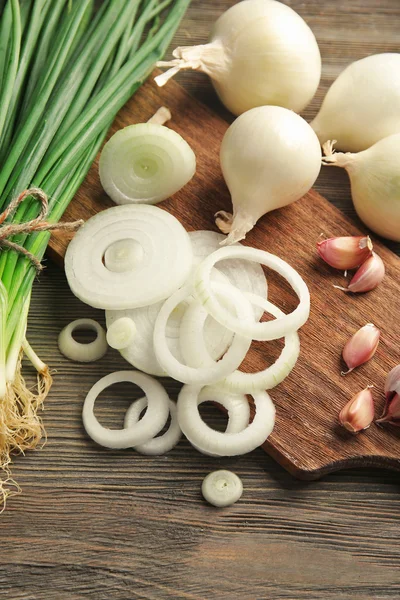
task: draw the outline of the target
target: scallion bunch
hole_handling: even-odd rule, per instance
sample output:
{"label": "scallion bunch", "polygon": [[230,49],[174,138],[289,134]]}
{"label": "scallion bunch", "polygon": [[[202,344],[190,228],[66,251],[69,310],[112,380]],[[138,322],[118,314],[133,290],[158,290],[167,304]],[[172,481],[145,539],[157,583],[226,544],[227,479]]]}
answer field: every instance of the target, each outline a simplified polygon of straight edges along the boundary
{"label": "scallion bunch", "polygon": [[[13,199],[27,189],[35,187],[44,191],[49,199],[49,211],[46,221],[54,223],[59,220],[85,177],[117,112],[143,83],[170,43],[190,0],[104,0],[96,11],[94,0],[0,0],[0,211],[4,211]],[[47,368],[30,347],[25,337],[31,290],[36,273],[31,261],[19,252],[0,245],[0,465],[8,475],[10,453],[35,447],[43,433],[36,413],[50,387],[51,379]],[[46,249],[50,234],[43,232],[15,235],[11,240],[41,259]],[[36,197],[29,195],[12,215],[11,223],[24,223],[37,217],[41,207]],[[35,394],[26,387],[20,371],[21,348],[38,370],[39,391]],[[0,495],[7,496],[10,490],[0,483]]]}

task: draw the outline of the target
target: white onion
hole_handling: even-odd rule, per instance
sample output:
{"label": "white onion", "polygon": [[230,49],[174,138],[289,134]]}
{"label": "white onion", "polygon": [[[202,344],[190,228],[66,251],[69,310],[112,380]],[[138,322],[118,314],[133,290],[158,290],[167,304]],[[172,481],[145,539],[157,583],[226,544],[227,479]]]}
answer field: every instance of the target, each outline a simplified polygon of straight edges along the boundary
{"label": "white onion", "polygon": [[253,421],[242,431],[235,433],[221,433],[210,428],[201,418],[198,409],[200,386],[184,385],[178,397],[178,421],[183,432],[189,441],[198,449],[207,453],[211,453],[218,456],[232,456],[244,454],[263,444],[272,431],[275,423],[275,408],[267,392],[255,392],[253,395],[256,411]]}
{"label": "white onion", "polygon": [[243,485],[241,480],[237,475],[230,471],[224,470],[218,470],[207,475],[203,481],[201,490],[204,498],[207,502],[217,507],[225,507],[230,506],[238,501],[242,495],[243,491]]}
{"label": "white onion", "polygon": [[216,212],[216,225],[225,233],[229,234],[223,244],[231,244],[241,240],[254,226],[260,217],[271,211],[285,206],[299,199],[309,191],[318,176],[321,166],[321,151],[318,139],[314,131],[305,120],[291,111],[277,106],[264,106],[248,111],[235,120],[224,135],[221,147],[220,156],[222,171],[232,198],[233,214],[222,211]]}
{"label": "white onion", "polygon": [[332,143],[328,142],[323,146],[327,156],[322,160],[325,165],[341,167],[347,170],[351,183],[351,194],[356,212],[365,225],[384,238],[399,242],[400,238],[400,184],[399,173],[400,133],[386,137],[360,153],[338,153],[334,152]]}
{"label": "white onion", "polygon": [[[173,378],[184,383],[209,385],[218,381],[235,370],[242,362],[251,344],[251,339],[246,334],[234,336],[231,346],[221,360],[212,367],[196,368],[188,367],[177,360],[170,351],[166,337],[166,329],[169,317],[176,307],[191,294],[192,289],[191,286],[182,288],[166,300],[158,315],[155,325],[153,341],[156,358],[164,370]],[[250,304],[242,294],[235,301],[238,317],[244,324],[254,322],[254,314]],[[229,296],[235,288],[230,285],[214,283],[212,288],[218,296]]]}
{"label": "white onion", "polygon": [[[169,412],[169,398],[163,386],[157,381],[146,374],[135,371],[118,371],[110,374],[102,378],[91,388],[84,401],[82,417],[84,426],[87,433],[95,442],[102,446],[113,449],[118,449],[134,447],[146,443],[160,432],[167,421]],[[128,428],[120,430],[112,430],[101,425],[94,414],[94,404],[99,394],[110,385],[120,382],[130,382],[139,386],[145,393],[148,403],[146,413],[142,419]]]}
{"label": "white onion", "polygon": [[[146,455],[163,455],[175,447],[181,438],[182,433],[178,423],[176,403],[170,399],[169,403],[170,423],[167,431],[163,434],[155,437],[143,444],[134,447],[137,452]],[[124,421],[124,427],[128,428],[139,422],[140,416],[143,410],[147,408],[147,397],[142,397],[134,402],[128,409]]]}
{"label": "white onion", "polygon": [[210,42],[204,45],[177,48],[173,53],[175,60],[157,63],[158,65],[172,67],[168,72],[155,78],[160,86],[182,69],[193,69],[203,71],[209,75],[221,100],[230,111],[238,115],[256,106],[267,105],[278,105],[299,112],[305,108],[315,94],[320,80],[321,70],[321,58],[317,42],[310,28],[300,16],[288,6],[273,0],[248,0],[237,3],[226,11],[216,22],[213,27]]}
{"label": "white onion", "polygon": [[[113,207],[97,214],[89,219],[79,230],[68,246],[65,258],[65,272],[72,291],[82,301],[96,308],[117,310],[149,305],[168,297],[185,282],[191,270],[193,257],[189,236],[177,219],[162,209],[153,206],[139,205],[126,205]],[[140,245],[143,251],[142,258],[135,268],[127,272],[110,271],[103,263],[103,258],[108,248],[118,241],[131,239]]]}
{"label": "white onion", "polygon": [[400,133],[400,53],[384,53],[366,57],[351,64],[342,72],[329,89],[322,104],[320,111],[311,124],[319,138],[321,145],[330,140],[336,139],[339,150],[354,152],[365,150],[380,140],[392,134]]}
{"label": "white onion", "polygon": [[[285,346],[279,357],[274,364],[261,371],[253,373],[245,373],[238,370],[218,382],[217,386],[225,390],[237,393],[250,393],[255,390],[261,390],[272,389],[284,380],[289,374],[295,365],[300,352],[300,344],[297,332],[290,332],[285,338]],[[213,367],[214,363],[205,346],[200,327],[202,318],[199,310],[189,307],[182,322],[181,329],[181,345],[182,353],[187,365],[194,367],[205,366]],[[245,294],[252,303],[261,307],[267,312],[278,318],[285,317],[284,313],[274,305],[266,300],[253,294]],[[190,329],[185,321],[191,311],[190,317],[194,322]],[[198,329],[193,329],[196,324]]]}
{"label": "white onion", "polygon": [[190,181],[196,171],[196,159],[193,151],[185,140],[176,132],[162,125],[148,122],[128,126],[116,132],[103,148],[99,163],[99,174],[103,188],[116,204],[128,204],[132,203],[155,204],[174,194]]}
{"label": "white onion", "polygon": [[[103,328],[98,322],[92,319],[82,318],[69,323],[60,333],[58,339],[58,344],[60,352],[65,356],[71,360],[79,362],[93,362],[103,357],[106,353],[108,348],[106,338],[106,334]],[[88,330],[96,332],[96,339],[89,343],[81,343],[76,341],[73,337],[73,332],[80,330]]]}
{"label": "white onion", "polygon": [[[122,356],[135,367],[147,373],[158,376],[167,375],[159,365],[154,352],[153,339],[154,325],[163,302],[146,307],[119,311],[106,311],[106,320],[108,329],[116,319],[123,317],[129,317],[135,322],[136,332],[134,340],[125,348],[121,349]],[[263,270],[259,264],[239,259],[230,259],[225,261],[219,261],[218,269],[213,269],[212,274],[213,280],[228,281],[244,292],[252,292],[263,297],[267,297],[267,284]],[[227,349],[233,338],[233,334],[209,316],[204,326],[204,341],[211,356],[216,360],[220,358]],[[219,247],[220,242],[224,239],[224,235],[210,231],[195,231],[189,233],[193,251],[193,265],[196,266]],[[175,309],[168,322],[167,331],[168,347],[175,358],[182,362],[182,358],[180,350],[180,323],[190,301],[185,301]],[[255,309],[256,320],[260,318],[263,311]]]}
{"label": "white onion", "polygon": [[[275,255],[251,247],[226,247],[218,250],[203,261],[196,270],[194,289],[195,295],[214,319],[232,331],[245,336],[249,336],[253,339],[262,341],[277,339],[285,336],[289,333],[300,328],[308,319],[310,307],[310,297],[308,288],[301,276],[287,263]],[[261,323],[257,322],[244,321],[233,314],[221,305],[213,291],[214,284],[210,281],[210,272],[218,262],[231,257],[254,261],[269,267],[285,278],[292,287],[299,298],[300,302],[296,309],[291,313],[275,320]]]}

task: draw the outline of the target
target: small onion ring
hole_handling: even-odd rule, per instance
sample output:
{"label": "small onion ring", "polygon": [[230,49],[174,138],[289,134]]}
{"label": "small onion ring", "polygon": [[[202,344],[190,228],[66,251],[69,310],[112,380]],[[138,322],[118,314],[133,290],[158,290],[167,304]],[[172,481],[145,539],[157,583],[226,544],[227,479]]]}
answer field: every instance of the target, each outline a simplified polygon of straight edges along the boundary
{"label": "small onion ring", "polygon": [[[176,402],[169,400],[170,425],[165,433],[155,437],[143,444],[134,446],[134,449],[138,452],[145,455],[163,455],[175,447],[178,443],[182,436],[177,417],[177,409]],[[147,407],[147,397],[142,397],[134,402],[128,409],[125,416],[124,427],[128,428],[140,421],[141,412]]]}
{"label": "small onion ring", "polygon": [[[120,449],[133,447],[146,443],[160,432],[167,421],[169,413],[169,398],[165,389],[157,380],[145,374],[135,371],[119,371],[109,374],[101,379],[91,388],[84,401],[82,417],[84,426],[87,433],[95,442],[102,446],[113,449]],[[148,406],[145,416],[138,422],[127,429],[113,430],[101,425],[94,414],[94,404],[99,394],[105,389],[111,385],[119,382],[130,382],[137,385],[144,391],[148,401]]]}
{"label": "small onion ring", "polygon": [[253,421],[242,431],[235,433],[221,433],[210,428],[202,419],[198,409],[201,386],[184,385],[178,397],[178,420],[183,433],[194,446],[201,451],[218,456],[234,456],[248,453],[263,444],[273,430],[275,419],[275,407],[268,393],[264,391],[254,392],[252,395],[254,400],[256,411]]}
{"label": "small onion ring", "polygon": [[[278,257],[262,250],[243,246],[230,246],[218,250],[204,260],[198,267],[194,279],[194,294],[214,319],[231,331],[246,336],[251,336],[253,340],[266,341],[280,338],[299,328],[308,320],[310,307],[310,295],[306,284],[299,274],[287,263]],[[210,277],[212,269],[219,261],[228,258],[238,258],[257,262],[274,270],[287,280],[299,298],[300,303],[293,312],[275,320],[266,322],[252,322],[244,321],[239,317],[229,313],[219,302],[213,293],[213,287]]]}
{"label": "small onion ring", "polygon": [[[92,319],[82,318],[69,323],[60,333],[58,337],[58,344],[60,352],[69,359],[74,361],[87,363],[97,361],[106,354],[108,347],[106,339],[106,334],[102,326],[96,321]],[[75,340],[72,335],[73,331],[87,329],[96,332],[96,339],[89,343],[81,343]]]}
{"label": "small onion ring", "polygon": [[[297,361],[300,351],[300,343],[298,333],[294,331],[285,336],[285,345],[279,357],[272,365],[261,371],[253,373],[247,373],[237,370],[216,384],[221,389],[236,393],[250,393],[255,390],[261,390],[272,389],[283,381],[293,369]],[[204,342],[203,336],[200,331],[204,318],[199,309],[199,305],[190,305],[187,310],[181,324],[181,349],[184,360],[191,367],[207,366],[211,367],[216,363],[210,355]],[[251,303],[278,318],[283,317],[284,313],[272,303],[254,294],[246,293],[246,297]],[[188,326],[188,320],[192,320],[192,327]]]}
{"label": "small onion ring", "polygon": [[[160,365],[171,377],[183,383],[208,385],[217,382],[234,371],[242,362],[251,344],[251,338],[240,335],[235,335],[231,345],[223,358],[212,367],[208,367],[196,369],[183,364],[174,357],[169,349],[166,337],[166,330],[169,317],[175,308],[192,293],[191,285],[182,288],[166,300],[158,315],[155,325],[153,338],[156,357]],[[254,321],[254,315],[251,304],[241,295],[236,297],[239,317],[244,318],[245,322]],[[213,289],[219,294],[228,296],[234,288],[229,284],[213,283]]]}
{"label": "small onion ring", "polygon": [[[185,283],[192,269],[193,256],[191,243],[188,234],[178,220],[166,211],[154,206],[136,204],[116,206],[100,212],[89,219],[78,231],[68,246],[65,258],[65,272],[72,292],[82,301],[96,308],[118,310],[150,305],[168,297]],[[137,243],[143,250],[142,258],[135,268],[127,273],[108,270],[103,262],[105,253],[110,246],[117,242],[130,239]]]}

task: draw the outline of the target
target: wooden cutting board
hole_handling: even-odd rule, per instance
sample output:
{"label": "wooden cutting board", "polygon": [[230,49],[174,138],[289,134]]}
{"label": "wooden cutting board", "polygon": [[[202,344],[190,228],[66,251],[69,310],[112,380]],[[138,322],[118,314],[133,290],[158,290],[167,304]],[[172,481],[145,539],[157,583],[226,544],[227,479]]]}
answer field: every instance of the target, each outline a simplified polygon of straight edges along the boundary
{"label": "wooden cutting board", "polygon": [[[379,242],[374,239],[375,248],[385,262],[387,274],[383,284],[372,292],[362,295],[348,295],[334,288],[333,284],[345,285],[344,276],[323,263],[316,254],[315,245],[320,236],[359,235],[362,230],[316,192],[311,190],[301,201],[264,217],[248,236],[245,243],[279,255],[299,271],[309,286],[312,301],[310,320],[300,331],[301,355],[295,368],[285,382],[270,392],[278,410],[275,429],[265,445],[265,450],[294,475],[304,479],[315,479],[328,472],[349,467],[384,467],[400,470],[400,430],[379,428],[375,425],[357,436],[350,435],[336,424],[338,412],[351,396],[372,383],[377,415],[381,413],[384,402],[383,387],[386,373],[400,361],[400,320],[399,315],[400,259]],[[197,157],[197,173],[188,186],[160,206],[176,216],[188,230],[205,229],[215,230],[213,215],[219,209],[231,209],[230,198],[219,167],[219,147],[228,124],[190,96],[174,81],[162,89],[158,89],[151,78],[122,110],[114,123],[113,131],[131,124],[145,121],[162,105],[168,106],[174,116],[169,126],[181,134],[192,147]],[[374,359],[346,377],[341,376],[341,351],[345,342],[355,331],[368,322],[373,322],[382,330],[382,340]],[[87,219],[97,212],[112,205],[100,186],[97,160],[65,215],[66,220]],[[262,370],[277,356],[282,344],[278,342],[254,343],[243,367],[250,371]],[[270,284],[270,298],[287,312],[295,307],[296,299],[289,287],[272,273],[267,273]],[[61,266],[68,241],[67,234],[55,233],[50,244],[50,254]]]}

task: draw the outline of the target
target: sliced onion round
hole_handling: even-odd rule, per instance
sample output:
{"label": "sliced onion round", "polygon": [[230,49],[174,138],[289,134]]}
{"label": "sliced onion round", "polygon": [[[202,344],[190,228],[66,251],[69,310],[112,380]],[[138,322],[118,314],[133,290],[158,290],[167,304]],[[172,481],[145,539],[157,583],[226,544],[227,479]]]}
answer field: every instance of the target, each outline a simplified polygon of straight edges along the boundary
{"label": "sliced onion round", "polygon": [[233,472],[225,470],[218,470],[208,474],[203,481],[201,490],[204,498],[207,502],[217,507],[224,507],[231,506],[239,500],[243,492],[243,485],[241,479]]}
{"label": "sliced onion round", "polygon": [[111,323],[107,331],[107,341],[110,347],[119,350],[126,348],[133,342],[136,334],[136,326],[133,320],[128,317],[120,317]]}
{"label": "sliced onion round", "polygon": [[[157,435],[167,422],[169,411],[169,398],[163,386],[157,381],[148,375],[135,371],[119,371],[110,374],[99,380],[91,389],[87,395],[84,403],[82,416],[85,429],[88,435],[101,446],[113,449],[118,449],[134,447],[145,443]],[[148,403],[148,407],[144,416],[140,421],[127,428],[120,430],[109,429],[101,425],[94,414],[94,404],[99,394],[110,385],[120,382],[130,382],[139,386],[145,393]]]}
{"label": "sliced onion round", "polygon": [[[95,320],[86,318],[82,318],[69,323],[60,333],[58,339],[58,344],[60,352],[65,356],[71,360],[79,362],[93,362],[103,357],[106,353],[108,348],[106,338],[106,334],[102,326]],[[82,330],[84,329],[96,332],[96,339],[89,343],[81,343],[75,340],[72,335],[74,331]]]}
{"label": "sliced onion round", "polygon": [[142,123],[129,126],[117,131],[107,143],[102,151],[99,164],[99,174],[103,188],[116,204],[126,204],[130,203],[153,204],[162,201],[178,191],[191,180],[196,170],[196,159],[193,151],[185,140],[176,132],[162,125],[151,123]]}
{"label": "sliced onion round", "polygon": [[[155,437],[143,444],[134,447],[137,452],[146,455],[163,455],[175,447],[178,443],[182,435],[177,418],[177,409],[175,401],[169,400],[170,423],[167,431],[163,434]],[[124,426],[128,428],[140,421],[140,416],[142,412],[147,406],[147,397],[142,397],[134,402],[128,409],[125,417]]]}
{"label": "sliced onion round", "polygon": [[[198,267],[194,279],[194,291],[195,295],[214,319],[232,331],[242,335],[250,336],[255,340],[266,341],[283,337],[292,331],[297,330],[308,320],[310,308],[310,297],[308,288],[301,276],[286,262],[274,255],[258,249],[247,247],[230,246],[218,250],[204,260]],[[245,322],[222,306],[213,291],[213,287],[210,277],[213,268],[220,260],[234,258],[255,261],[272,269],[285,278],[292,287],[299,298],[300,302],[296,309],[291,313],[269,322]]]}
{"label": "sliced onion round", "polygon": [[[275,363],[263,370],[255,373],[247,373],[237,370],[216,384],[219,388],[233,392],[250,393],[255,390],[261,390],[272,389],[286,378],[296,364],[300,351],[300,343],[298,333],[294,331],[285,336],[285,346]],[[181,327],[181,348],[183,357],[187,365],[194,367],[206,366],[213,367],[215,362],[207,351],[201,329],[204,318],[198,304],[188,307],[182,322]],[[284,313],[273,304],[259,296],[247,292],[246,296],[252,304],[256,305],[277,318],[283,317]]]}
{"label": "sliced onion round", "polygon": [[218,456],[233,456],[248,453],[264,443],[272,431],[275,423],[275,408],[269,395],[264,391],[256,392],[252,394],[254,400],[256,411],[253,421],[244,430],[234,433],[224,433],[213,430],[202,420],[198,408],[201,386],[184,385],[178,397],[178,421],[183,433],[192,444],[200,451]]}
{"label": "sliced onion round", "polygon": [[[119,317],[130,317],[136,324],[136,334],[131,344],[120,350],[122,357],[135,367],[151,375],[160,376],[166,375],[165,371],[161,368],[155,356],[153,342],[154,324],[163,304],[163,300],[153,305],[121,311],[106,311],[106,321],[108,329]],[[212,269],[212,281],[230,282],[236,287],[245,292],[249,291],[266,298],[267,290],[267,284],[263,270],[259,264],[241,260],[229,260],[219,262],[218,269]],[[212,317],[208,316],[204,325],[204,342],[208,351],[214,360],[219,359],[226,351],[232,341],[233,333],[215,321]],[[209,231],[197,231],[188,233],[193,249],[193,265],[196,266],[219,247],[220,242],[227,236]],[[167,331],[168,346],[172,354],[178,361],[183,362],[180,349],[180,326],[182,317],[190,303],[189,299],[185,300],[174,310],[168,322]],[[262,309],[255,313],[257,320],[262,316]]]}
{"label": "sliced onion round", "polygon": [[[231,345],[221,360],[210,367],[191,368],[181,363],[173,356],[168,346],[166,331],[168,321],[175,308],[191,294],[192,286],[182,288],[166,300],[158,315],[155,325],[153,342],[157,360],[163,369],[173,378],[184,383],[209,385],[215,383],[231,373],[241,364],[251,344],[251,339],[243,335],[235,335]],[[237,300],[238,315],[246,322],[254,321],[254,315],[251,305],[241,294]],[[235,288],[229,285],[214,283],[213,288],[218,295],[229,296]]]}
{"label": "sliced onion round", "polygon": [[[142,205],[126,205],[113,207],[101,212],[90,218],[78,232],[68,246],[65,259],[65,272],[72,291],[82,301],[97,308],[117,310],[150,305],[168,297],[186,281],[191,271],[193,258],[192,248],[188,234],[176,218],[158,207]],[[143,251],[134,269],[127,271],[108,270],[103,261],[107,250],[114,244],[124,240],[133,240]]]}

